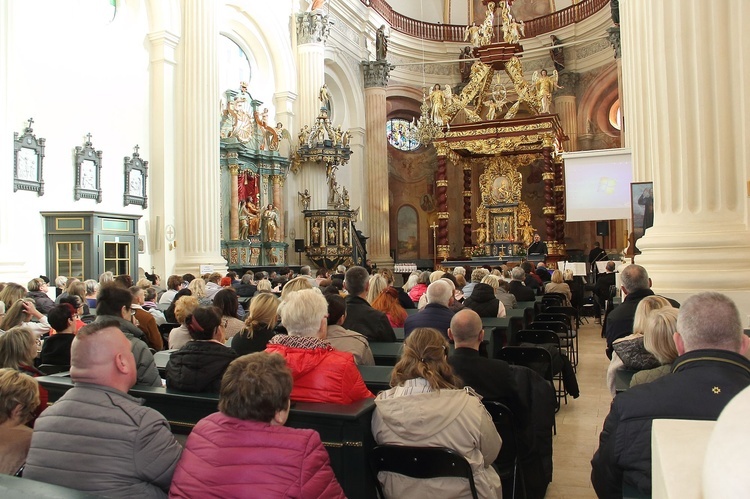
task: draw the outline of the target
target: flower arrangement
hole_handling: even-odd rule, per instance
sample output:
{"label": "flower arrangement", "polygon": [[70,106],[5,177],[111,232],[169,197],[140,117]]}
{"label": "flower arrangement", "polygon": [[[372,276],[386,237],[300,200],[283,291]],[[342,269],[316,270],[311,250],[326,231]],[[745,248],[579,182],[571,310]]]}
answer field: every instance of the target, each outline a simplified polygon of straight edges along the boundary
{"label": "flower arrangement", "polygon": [[477,257],[486,256],[486,249],[484,246],[480,245],[476,245],[472,247],[471,253],[473,257]]}

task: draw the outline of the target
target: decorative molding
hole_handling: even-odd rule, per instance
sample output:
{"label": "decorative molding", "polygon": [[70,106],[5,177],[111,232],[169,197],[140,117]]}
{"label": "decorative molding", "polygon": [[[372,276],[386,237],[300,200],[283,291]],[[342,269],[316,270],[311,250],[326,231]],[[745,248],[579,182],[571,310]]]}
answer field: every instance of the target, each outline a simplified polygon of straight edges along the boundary
{"label": "decorative molding", "polygon": [[448,180],[437,180],[436,182],[436,186],[439,187],[448,187]]}
{"label": "decorative molding", "polygon": [[557,89],[555,93],[555,97],[570,96],[575,96],[580,77],[577,72],[563,71],[558,75],[558,83],[562,88]]}
{"label": "decorative molding", "polygon": [[[575,48],[575,58],[578,60],[584,59],[609,48],[611,42],[606,39],[601,39]],[[618,30],[618,41],[619,39],[619,28]]]}
{"label": "decorative molding", "polygon": [[390,76],[390,71],[396,67],[385,61],[362,61],[360,64],[362,68],[364,77],[364,88],[381,87],[386,87]]}
{"label": "decorative molding", "polygon": [[619,26],[611,27],[607,30],[608,34],[607,40],[611,45],[614,50],[614,56],[616,60],[621,58],[620,30]]}
{"label": "decorative molding", "polygon": [[314,43],[321,43],[325,44],[330,33],[330,28],[331,24],[327,15],[319,13],[307,12],[296,14],[296,28],[299,45]]}

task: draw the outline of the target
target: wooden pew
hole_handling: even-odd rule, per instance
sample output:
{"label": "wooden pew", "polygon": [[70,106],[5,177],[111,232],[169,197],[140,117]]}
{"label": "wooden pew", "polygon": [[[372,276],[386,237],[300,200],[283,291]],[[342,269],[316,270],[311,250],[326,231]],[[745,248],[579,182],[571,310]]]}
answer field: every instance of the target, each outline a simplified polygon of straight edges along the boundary
{"label": "wooden pew", "polygon": [[363,366],[359,365],[358,369],[368,389],[376,396],[379,391],[390,389],[390,379],[392,371],[392,366]]}
{"label": "wooden pew", "polygon": [[[374,444],[370,425],[374,404],[373,399],[368,399],[347,405],[293,402],[286,426],[313,429],[318,432],[329,454],[332,467],[347,497],[375,498],[375,480],[369,470],[368,456]],[[159,411],[170,423],[173,433],[188,434],[199,420],[217,410],[219,394],[197,394],[181,392],[156,387],[134,386],[129,392],[132,396],[144,399],[145,405]],[[49,391],[49,402],[54,402],[73,386],[71,379],[66,376],[53,375],[36,378],[38,382]]]}
{"label": "wooden pew", "polygon": [[369,343],[376,365],[381,366],[394,366],[400,357],[403,346],[402,342],[389,343],[383,342],[373,342]]}

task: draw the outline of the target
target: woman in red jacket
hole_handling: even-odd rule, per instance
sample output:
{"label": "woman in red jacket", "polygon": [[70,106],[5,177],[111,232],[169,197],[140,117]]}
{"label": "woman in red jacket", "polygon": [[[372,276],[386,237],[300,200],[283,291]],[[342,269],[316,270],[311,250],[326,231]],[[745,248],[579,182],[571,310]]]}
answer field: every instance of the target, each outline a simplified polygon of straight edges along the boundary
{"label": "woman in red jacket", "polygon": [[265,498],[269,497],[324,498],[345,498],[344,494],[331,468],[328,454],[315,430],[287,428],[283,426],[289,414],[292,376],[281,356],[260,352],[240,357],[231,363],[222,380],[218,412],[203,419],[197,424],[189,436],[174,474],[170,490],[170,498],[220,497]]}
{"label": "woman in red jacket", "polygon": [[279,311],[282,325],[287,329],[288,335],[276,335],[268,343],[266,352],[280,354],[285,358],[294,378],[294,386],[290,398],[295,401],[347,404],[374,396],[367,388],[356,366],[351,353],[334,350],[332,346],[326,341],[328,305],[322,294],[317,289],[307,289],[290,293],[280,304]]}

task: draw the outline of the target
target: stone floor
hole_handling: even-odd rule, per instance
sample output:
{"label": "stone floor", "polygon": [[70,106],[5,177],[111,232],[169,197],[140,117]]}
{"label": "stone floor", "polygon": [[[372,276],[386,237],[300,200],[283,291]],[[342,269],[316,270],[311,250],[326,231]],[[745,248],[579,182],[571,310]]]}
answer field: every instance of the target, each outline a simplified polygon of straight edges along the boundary
{"label": "stone floor", "polygon": [[563,404],[557,415],[557,435],[553,437],[553,480],[548,489],[546,497],[555,499],[566,498],[595,498],[596,496],[590,482],[590,460],[598,446],[598,437],[604,420],[609,411],[612,398],[606,386],[606,372],[609,361],[605,355],[605,340],[600,337],[601,326],[595,325],[592,318],[588,324],[584,323],[579,332],[580,361],[577,370],[577,377],[580,388],[580,397],[574,400],[568,396],[568,405]]}

